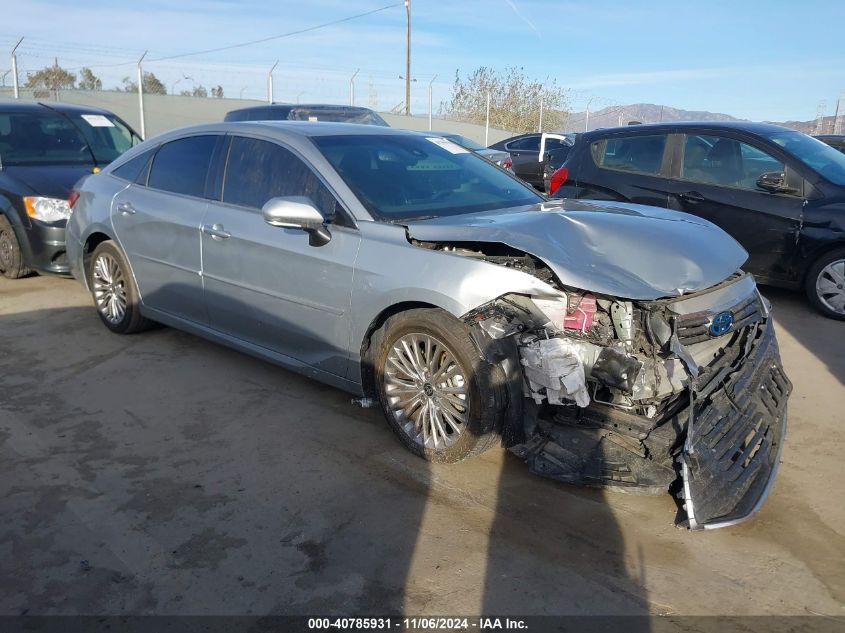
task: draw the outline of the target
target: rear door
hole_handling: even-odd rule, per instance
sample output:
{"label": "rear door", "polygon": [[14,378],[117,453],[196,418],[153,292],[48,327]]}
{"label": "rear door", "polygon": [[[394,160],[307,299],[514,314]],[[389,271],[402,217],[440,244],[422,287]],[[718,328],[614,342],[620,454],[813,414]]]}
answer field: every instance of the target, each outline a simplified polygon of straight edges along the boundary
{"label": "rear door", "polygon": [[664,207],[668,205],[667,183],[672,167],[672,154],[669,150],[671,135],[666,132],[653,132],[646,134],[615,134],[592,141],[588,147],[584,147],[578,152],[579,162],[575,167],[576,191],[578,197],[613,200]]}
{"label": "rear door", "polygon": [[[347,369],[350,330],[348,320],[354,264],[361,236],[334,195],[310,166],[289,148],[270,140],[239,136],[233,136],[223,177],[222,200],[211,202],[203,224],[202,245],[205,294],[211,327],[226,334],[336,375],[344,376]],[[331,240],[323,246],[310,246],[307,234],[303,230],[275,227],[265,223],[261,209],[269,199],[282,196],[306,196],[330,222]]]}
{"label": "rear door", "polygon": [[115,233],[132,266],[139,289],[145,305],[177,317],[201,324],[206,323],[201,276],[200,236],[199,229],[208,205],[206,188],[211,157],[219,136],[208,134],[185,137],[163,144],[157,151],[148,170],[139,179],[139,184],[132,184],[113,198],[111,215]]}
{"label": "rear door", "polygon": [[506,150],[510,153],[512,161],[512,169],[517,177],[538,188],[542,188],[542,174],[538,158],[540,150],[540,134],[519,138],[505,145]]}
{"label": "rear door", "polygon": [[[679,135],[677,175],[669,183],[669,207],[706,218],[733,236],[749,252],[749,259],[744,268],[762,280],[785,281],[793,277],[792,262],[798,243],[798,233],[805,201],[803,180],[797,172],[764,146],[728,133],[691,133]],[[759,175],[772,172],[783,173],[792,192],[772,193],[757,186]]]}

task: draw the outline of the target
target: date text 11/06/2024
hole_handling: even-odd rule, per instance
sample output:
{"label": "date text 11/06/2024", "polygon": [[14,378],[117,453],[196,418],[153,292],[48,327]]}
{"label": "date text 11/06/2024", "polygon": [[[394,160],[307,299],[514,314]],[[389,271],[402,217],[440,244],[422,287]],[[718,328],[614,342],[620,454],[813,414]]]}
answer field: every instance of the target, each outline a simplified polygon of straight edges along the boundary
{"label": "date text 11/06/2024", "polygon": [[414,617],[410,618],[370,617],[355,617],[351,618],[308,618],[308,630],[327,630],[334,629],[355,631],[360,630],[387,630],[391,629],[414,630],[442,630],[455,631],[478,630],[523,630],[528,628],[525,621],[517,618],[483,617],[474,618],[456,617]]}

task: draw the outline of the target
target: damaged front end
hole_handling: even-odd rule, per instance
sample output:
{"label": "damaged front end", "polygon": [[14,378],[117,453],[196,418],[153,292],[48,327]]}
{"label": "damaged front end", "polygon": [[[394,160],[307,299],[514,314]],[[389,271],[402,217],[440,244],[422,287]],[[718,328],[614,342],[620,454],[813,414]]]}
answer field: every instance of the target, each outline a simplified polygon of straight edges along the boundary
{"label": "damaged front end", "polygon": [[518,267],[557,288],[548,296],[505,295],[463,315],[478,343],[492,361],[503,362],[524,407],[512,407],[502,433],[508,448],[527,462],[531,472],[560,481],[646,494],[672,491],[681,501],[690,529],[722,527],[748,518],[763,502],[774,477],[786,428],[786,405],[791,386],[782,369],[768,306],[749,274],[738,272],[714,287],[674,298],[632,301],[562,287],[540,261],[528,255],[492,255],[468,249],[455,253],[481,257],[499,264]]}

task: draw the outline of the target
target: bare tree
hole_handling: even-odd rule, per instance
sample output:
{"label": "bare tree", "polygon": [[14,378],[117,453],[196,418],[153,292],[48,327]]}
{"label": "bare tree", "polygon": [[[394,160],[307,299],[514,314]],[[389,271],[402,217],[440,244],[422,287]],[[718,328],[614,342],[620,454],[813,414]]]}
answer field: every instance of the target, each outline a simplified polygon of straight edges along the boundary
{"label": "bare tree", "polygon": [[27,73],[27,78],[25,87],[33,90],[35,98],[44,98],[49,96],[52,92],[65,89],[74,89],[76,81],[76,75],[59,66],[56,59],[53,66],[46,67],[33,73]]}
{"label": "bare tree", "polygon": [[199,85],[194,87],[192,91],[191,96],[204,98],[208,97],[208,91],[203,85]]}
{"label": "bare tree", "polygon": [[[165,85],[151,72],[143,72],[143,93],[166,95],[167,93]],[[137,83],[133,81],[128,77],[123,77],[123,90],[127,92],[137,92]]]}
{"label": "bare tree", "polygon": [[512,67],[500,72],[488,67],[480,67],[463,79],[457,70],[450,100],[441,105],[441,110],[447,117],[469,122],[485,124],[488,94],[490,98],[490,126],[520,132],[537,130],[540,125],[540,113],[542,104],[542,128],[546,130],[560,129],[568,117],[569,100],[564,90],[558,86],[554,80],[539,81],[530,79],[526,76],[523,68]]}
{"label": "bare tree", "polygon": [[102,81],[87,67],[83,67],[79,74],[78,88],[81,90],[88,90],[93,91],[102,90]]}

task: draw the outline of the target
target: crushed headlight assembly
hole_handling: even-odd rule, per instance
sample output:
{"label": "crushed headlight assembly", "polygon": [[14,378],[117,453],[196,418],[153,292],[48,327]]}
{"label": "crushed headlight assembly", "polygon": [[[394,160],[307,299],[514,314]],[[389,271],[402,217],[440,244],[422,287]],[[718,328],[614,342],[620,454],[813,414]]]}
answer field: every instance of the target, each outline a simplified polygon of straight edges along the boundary
{"label": "crushed headlight assembly", "polygon": [[66,220],[70,217],[71,209],[67,201],[62,199],[43,197],[38,197],[28,196],[23,198],[25,204],[27,215],[31,218],[41,221],[51,223]]}

